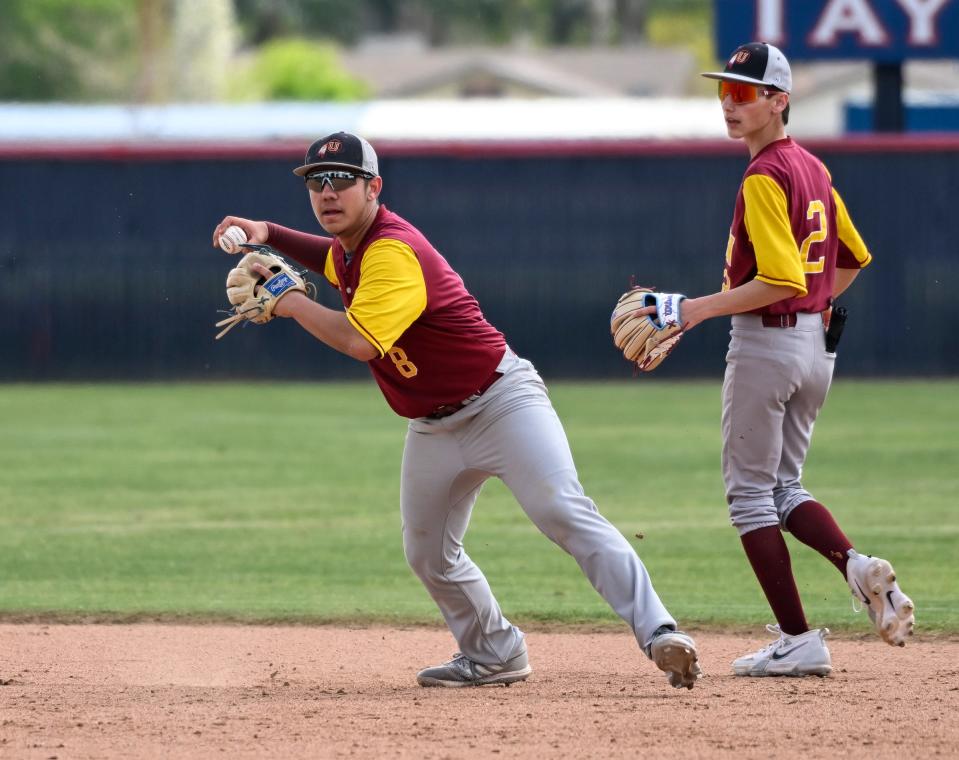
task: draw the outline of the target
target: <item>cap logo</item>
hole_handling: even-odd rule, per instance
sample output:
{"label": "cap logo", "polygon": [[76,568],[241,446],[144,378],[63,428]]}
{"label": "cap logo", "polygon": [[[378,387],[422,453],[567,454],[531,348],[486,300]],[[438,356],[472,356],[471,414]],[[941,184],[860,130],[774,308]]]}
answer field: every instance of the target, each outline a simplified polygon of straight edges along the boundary
{"label": "cap logo", "polygon": [[730,64],[743,64],[747,62],[751,56],[750,50],[739,50],[730,60]]}
{"label": "cap logo", "polygon": [[339,152],[342,146],[342,142],[339,140],[331,140],[326,143],[323,149],[324,155],[326,151],[333,153]]}

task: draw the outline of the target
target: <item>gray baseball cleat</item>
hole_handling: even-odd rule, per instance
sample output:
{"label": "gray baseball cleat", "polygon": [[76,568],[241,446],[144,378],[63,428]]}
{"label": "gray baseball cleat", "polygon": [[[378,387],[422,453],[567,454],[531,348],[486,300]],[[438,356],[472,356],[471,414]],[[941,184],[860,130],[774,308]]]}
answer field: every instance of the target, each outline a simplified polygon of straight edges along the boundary
{"label": "gray baseball cleat", "polygon": [[889,561],[848,550],[847,581],[854,598],[864,606],[879,635],[890,645],[905,646],[905,639],[913,634],[915,619],[913,602],[899,588],[894,571]]}
{"label": "gray baseball cleat", "polygon": [[649,655],[658,668],[666,673],[671,687],[692,689],[697,679],[703,675],[698,660],[698,655],[693,639],[683,632],[664,627],[658,629],[649,647]]}
{"label": "gray baseball cleat", "polygon": [[452,659],[444,664],[424,669],[417,674],[417,682],[422,687],[452,687],[477,686],[499,684],[508,685],[515,682],[526,680],[532,671],[528,661],[526,650],[500,665],[487,665],[476,662],[460,653],[455,653]]}

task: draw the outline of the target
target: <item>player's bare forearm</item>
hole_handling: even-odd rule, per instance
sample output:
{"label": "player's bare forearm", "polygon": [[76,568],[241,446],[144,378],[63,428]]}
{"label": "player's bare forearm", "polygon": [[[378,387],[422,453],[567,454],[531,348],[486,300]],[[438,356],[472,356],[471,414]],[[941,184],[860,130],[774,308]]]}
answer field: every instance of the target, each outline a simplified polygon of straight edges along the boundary
{"label": "player's bare forearm", "polygon": [[832,296],[836,298],[848,288],[859,274],[861,269],[847,269],[837,268],[835,274]]}
{"label": "player's bare forearm", "polygon": [[354,328],[343,312],[333,310],[315,302],[303,294],[296,292],[285,296],[277,305],[274,312],[277,316],[294,318],[300,326],[320,341],[340,352],[360,361],[369,361],[379,356],[379,352]]}
{"label": "player's bare forearm", "polygon": [[798,291],[794,287],[773,285],[755,279],[733,289],[697,298],[688,298],[681,303],[681,315],[685,330],[690,329],[704,320],[716,317],[748,312],[796,295]]}
{"label": "player's bare forearm", "polygon": [[268,221],[267,227],[271,244],[286,255],[314,272],[323,273],[328,250],[333,242],[332,238],[306,233],[279,225]]}

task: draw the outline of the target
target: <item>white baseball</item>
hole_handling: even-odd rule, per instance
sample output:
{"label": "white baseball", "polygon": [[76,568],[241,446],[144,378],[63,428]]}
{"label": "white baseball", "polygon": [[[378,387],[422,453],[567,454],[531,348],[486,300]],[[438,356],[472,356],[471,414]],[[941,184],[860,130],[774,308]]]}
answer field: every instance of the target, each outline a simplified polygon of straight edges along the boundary
{"label": "white baseball", "polygon": [[247,242],[247,235],[241,227],[233,225],[228,227],[219,238],[219,245],[224,252],[231,254],[239,253],[239,245]]}

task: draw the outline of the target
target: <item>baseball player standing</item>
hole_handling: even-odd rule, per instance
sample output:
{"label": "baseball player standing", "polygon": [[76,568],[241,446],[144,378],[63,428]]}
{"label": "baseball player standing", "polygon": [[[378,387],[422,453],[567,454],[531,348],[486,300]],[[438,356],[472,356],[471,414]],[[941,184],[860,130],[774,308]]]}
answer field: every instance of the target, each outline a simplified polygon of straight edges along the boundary
{"label": "baseball player standing", "polygon": [[[340,293],[345,311],[326,308],[299,292],[289,292],[276,305],[274,315],[292,318],[321,342],[367,364],[391,408],[409,420],[401,471],[401,506],[404,547],[407,560],[440,609],[460,649],[449,662],[422,670],[417,677],[419,685],[454,687],[523,681],[531,674],[524,634],[503,615],[483,574],[464,551],[463,540],[476,498],[485,480],[496,475],[508,486],[536,527],[574,557],[594,587],[632,629],[642,650],[668,677],[671,686],[691,688],[700,672],[694,641],[680,630],[658,597],[644,565],[628,542],[597,510],[580,485],[564,431],[534,365],[511,352],[502,335],[486,319],[459,276],[416,228],[378,202],[383,185],[374,148],[361,137],[341,132],[313,142],[296,174],[304,178],[315,217],[333,239],[291,230],[272,223],[228,216],[214,229],[214,246],[229,225],[241,226],[251,243],[268,243],[315,272],[321,273]],[[259,274],[269,277],[270,271],[257,265]]]}
{"label": "baseball player standing", "polygon": [[829,629],[810,629],[798,593],[782,531],[787,530],[833,563],[867,611],[881,637],[890,644],[902,645],[914,626],[914,606],[898,586],[889,562],[857,553],[828,510],[803,488],[800,480],[815,421],[830,387],[836,357],[825,341],[833,300],[849,287],[871,258],[823,164],[786,135],[791,85],[791,69],[782,52],[772,45],[754,42],[735,49],[723,71],[703,74],[717,80],[728,136],[743,140],[751,158],[738,194],[727,246],[722,291],[681,302],[681,320],[687,330],[707,318],[732,314],[732,326],[722,398],[723,472],[731,520],[779,625],[767,627],[778,637],[773,643],[732,663],[735,674],[745,676],[829,674],[832,662],[824,640]]}

